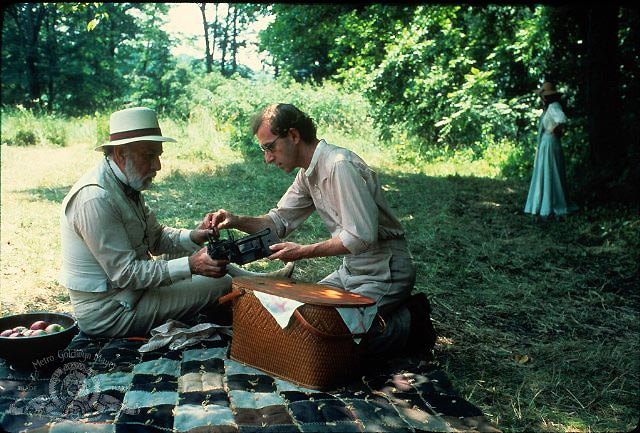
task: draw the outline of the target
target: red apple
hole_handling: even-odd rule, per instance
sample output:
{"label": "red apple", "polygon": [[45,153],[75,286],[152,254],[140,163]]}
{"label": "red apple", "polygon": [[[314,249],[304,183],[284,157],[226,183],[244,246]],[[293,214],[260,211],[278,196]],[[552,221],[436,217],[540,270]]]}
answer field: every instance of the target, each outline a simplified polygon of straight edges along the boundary
{"label": "red apple", "polygon": [[46,322],[42,320],[40,320],[31,324],[30,329],[32,330],[36,330],[40,329],[44,330],[49,324]]}
{"label": "red apple", "polygon": [[54,323],[49,325],[45,328],[45,332],[49,334],[55,333],[64,330],[64,326],[63,328],[60,324]]}
{"label": "red apple", "polygon": [[13,332],[13,330],[12,329],[9,329],[5,330],[0,333],[0,337],[9,337]]}
{"label": "red apple", "polygon": [[16,332],[12,333],[9,337],[10,338],[18,338],[23,337],[25,336],[20,333],[14,333]]}

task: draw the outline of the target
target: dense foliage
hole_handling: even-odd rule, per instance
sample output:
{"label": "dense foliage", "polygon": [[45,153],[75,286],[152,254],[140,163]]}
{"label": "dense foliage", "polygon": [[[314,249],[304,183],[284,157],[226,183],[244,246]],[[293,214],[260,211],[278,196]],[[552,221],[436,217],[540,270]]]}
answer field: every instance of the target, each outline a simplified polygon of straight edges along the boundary
{"label": "dense foliage", "polygon": [[[357,111],[367,113],[379,135],[379,143],[394,148],[398,157],[415,162],[454,155],[471,161],[492,158],[502,159],[502,175],[525,177],[529,175],[535,149],[535,125],[540,105],[532,91],[546,78],[557,82],[571,122],[563,139],[570,178],[586,200],[594,190],[597,197],[635,198],[640,184],[640,137],[638,99],[640,67],[638,11],[611,3],[603,6],[583,6],[436,4],[411,5],[373,4],[276,4],[272,5],[230,4],[206,15],[206,3],[193,4],[201,8],[208,49],[200,59],[178,60],[169,54],[174,41],[160,28],[170,5],[159,3],[17,3],[3,8],[2,104],[5,108],[18,106],[65,115],[92,115],[130,104],[152,106],[167,115],[184,120],[207,111],[218,124],[229,124],[231,145],[243,147],[250,141],[243,127],[251,111],[268,102],[291,100],[321,117],[342,117],[341,111],[331,112],[337,100],[361,101]],[[266,53],[277,81],[252,80],[247,70],[236,64],[235,50],[246,43],[240,33],[263,14],[271,15],[270,25],[259,34],[259,49]],[[324,91],[329,104],[296,96],[296,86],[307,86],[320,99]],[[215,70],[214,51],[220,58]],[[358,123],[344,127],[357,129]]]}
{"label": "dense foliage", "polygon": [[[514,163],[505,165],[505,175],[524,175],[529,172],[534,150],[533,135],[539,102],[532,92],[544,79],[558,82],[571,123],[563,142],[569,162],[569,175],[587,200],[593,191],[600,200],[614,189],[617,196],[637,199],[640,174],[638,79],[640,72],[638,11],[619,6],[615,2],[595,7],[526,5],[522,6],[484,5],[368,5],[349,8],[338,17],[332,12],[327,21],[334,25],[330,28],[311,26],[296,35],[296,46],[322,46],[330,59],[324,76],[301,73],[302,68],[283,70],[298,80],[337,80],[348,89],[364,92],[371,105],[371,112],[383,137],[401,147],[408,158],[419,159],[455,149],[484,158],[488,149],[498,143],[517,143],[507,157]],[[316,13],[301,5],[279,5],[275,21],[263,34],[263,50],[283,53],[287,47],[286,29],[301,22],[312,22]],[[286,59],[276,58],[290,65],[323,63],[325,55],[313,57],[314,51],[291,50]]]}
{"label": "dense foliage", "polygon": [[[248,126],[249,117],[263,104],[290,101],[312,115],[323,138],[357,149],[378,170],[391,203],[406,228],[418,268],[417,290],[432,294],[435,324],[441,336],[437,357],[465,396],[479,404],[504,431],[612,431],[632,428],[638,409],[638,347],[638,205],[599,206],[598,201],[612,199],[638,202],[640,183],[640,94],[640,18],[637,10],[608,2],[602,5],[499,4],[400,4],[267,5],[202,3],[203,27],[209,30],[209,49],[198,59],[171,56],[172,37],[160,29],[170,5],[150,3],[14,3],[2,7],[2,87],[2,305],[7,313],[69,306],[68,294],[55,278],[59,254],[56,218],[41,218],[55,213],[70,186],[97,155],[92,147],[107,140],[109,113],[124,106],[145,105],[159,110],[163,132],[180,140],[166,149],[157,189],[149,191],[149,201],[169,225],[185,228],[199,223],[203,209],[245,209],[257,215],[280,196],[291,180],[272,166],[265,167]],[[561,222],[534,223],[521,214],[533,160],[539,101],[532,91],[545,79],[557,80],[570,121],[562,142],[568,165],[571,193],[581,201],[582,211]],[[260,35],[260,44],[276,77],[251,72],[235,62],[233,51],[246,40],[238,34],[262,13],[270,15],[271,23]],[[315,281],[334,268],[332,257],[303,263],[296,271],[302,280]],[[323,223],[313,217],[297,235],[309,243],[325,237]]]}
{"label": "dense foliage", "polygon": [[84,5],[27,3],[11,5],[4,9],[2,56],[2,101],[4,105],[23,105],[67,114],[80,115],[111,109],[131,100],[163,107],[167,102],[166,90],[160,78],[176,64],[169,52],[171,43],[168,35],[158,28],[168,9],[168,5],[148,3],[122,4],[109,3]]}

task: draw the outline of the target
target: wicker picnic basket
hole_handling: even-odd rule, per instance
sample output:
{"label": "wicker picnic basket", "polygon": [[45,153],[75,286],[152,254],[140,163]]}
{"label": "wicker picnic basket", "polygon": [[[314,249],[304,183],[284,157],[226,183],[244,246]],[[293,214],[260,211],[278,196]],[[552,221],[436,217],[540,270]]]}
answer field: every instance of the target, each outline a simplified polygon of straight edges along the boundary
{"label": "wicker picnic basket", "polygon": [[[352,381],[358,374],[364,343],[357,344],[335,307],[361,307],[375,304],[372,299],[326,286],[300,282],[293,280],[277,280],[270,278],[255,278],[241,277],[233,279],[232,292],[220,301],[233,300],[233,335],[230,352],[230,358],[301,386],[313,389],[331,389]],[[253,291],[260,291],[285,298],[294,299],[304,303],[294,313],[287,327],[283,329],[255,296]]]}

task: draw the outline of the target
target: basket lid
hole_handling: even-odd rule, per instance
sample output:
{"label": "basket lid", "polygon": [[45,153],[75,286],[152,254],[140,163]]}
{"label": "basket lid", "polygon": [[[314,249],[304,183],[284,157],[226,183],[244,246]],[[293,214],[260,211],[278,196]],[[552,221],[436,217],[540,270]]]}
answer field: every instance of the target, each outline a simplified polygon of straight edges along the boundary
{"label": "basket lid", "polygon": [[265,277],[235,277],[232,285],[236,288],[242,288],[266,293],[284,298],[291,299],[307,304],[323,306],[342,307],[362,307],[374,305],[375,301],[371,298],[359,294],[338,289],[330,286],[298,281],[291,279],[277,279]]}

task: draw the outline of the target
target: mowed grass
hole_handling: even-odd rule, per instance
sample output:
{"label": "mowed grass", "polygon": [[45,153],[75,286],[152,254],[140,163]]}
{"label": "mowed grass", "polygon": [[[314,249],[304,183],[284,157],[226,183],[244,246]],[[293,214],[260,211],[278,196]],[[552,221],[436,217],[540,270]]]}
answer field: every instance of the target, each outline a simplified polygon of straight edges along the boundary
{"label": "mowed grass", "polygon": [[[424,165],[420,167],[396,165],[389,153],[336,135],[330,141],[351,146],[379,171],[388,200],[405,226],[418,269],[417,290],[427,293],[433,305],[433,319],[439,335],[435,356],[463,396],[479,407],[504,431],[630,431],[640,419],[639,302],[640,219],[637,207],[585,208],[563,221],[537,222],[521,212],[526,195],[526,182],[472,176],[469,167]],[[1,147],[1,250],[0,311],[2,315],[27,311],[71,311],[68,296],[56,279],[60,266],[59,212],[61,200],[76,179],[101,159],[91,143],[76,142],[67,146]],[[163,131],[181,142],[165,146],[162,169],[146,199],[165,225],[194,228],[206,212],[223,207],[237,213],[260,214],[273,207],[294,178],[256,158],[247,160],[224,144],[225,135],[208,130],[205,141],[201,130],[163,123]],[[315,282],[338,266],[339,258],[300,261],[293,277]],[[291,239],[302,243],[325,239],[328,233],[315,215]],[[279,264],[262,261],[250,265],[255,270],[276,268]]]}

